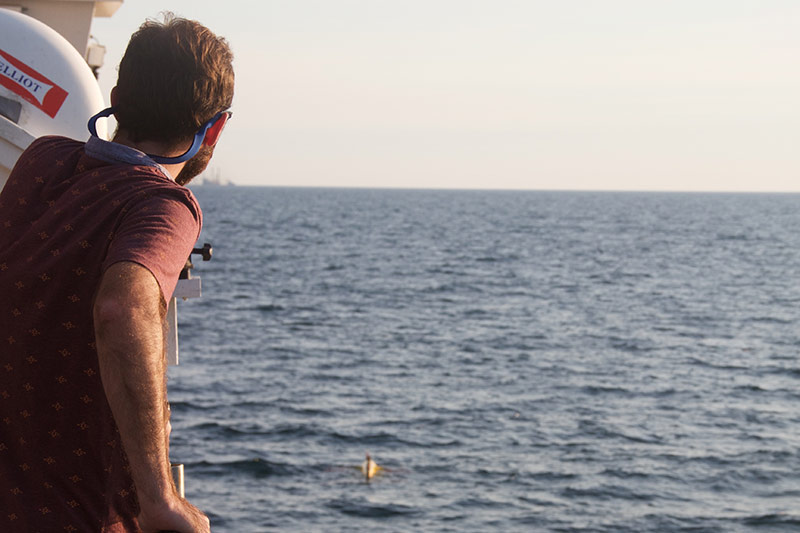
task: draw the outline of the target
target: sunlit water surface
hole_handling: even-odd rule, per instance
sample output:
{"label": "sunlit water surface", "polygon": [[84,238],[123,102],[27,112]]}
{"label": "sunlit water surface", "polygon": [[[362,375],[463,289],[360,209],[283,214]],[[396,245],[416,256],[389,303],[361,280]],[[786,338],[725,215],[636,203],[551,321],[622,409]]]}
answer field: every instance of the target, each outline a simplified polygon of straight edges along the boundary
{"label": "sunlit water surface", "polygon": [[[196,264],[195,275],[203,278],[204,298],[180,304],[182,366],[170,370],[173,417],[173,459],[186,464],[187,496],[210,514],[215,531],[248,532],[420,532],[705,532],[798,531],[800,527],[800,379],[798,321],[800,314],[800,196],[785,195],[401,191],[204,187],[194,189],[206,213],[203,239],[214,244],[214,260]],[[368,450],[386,470],[367,484],[357,469]]]}

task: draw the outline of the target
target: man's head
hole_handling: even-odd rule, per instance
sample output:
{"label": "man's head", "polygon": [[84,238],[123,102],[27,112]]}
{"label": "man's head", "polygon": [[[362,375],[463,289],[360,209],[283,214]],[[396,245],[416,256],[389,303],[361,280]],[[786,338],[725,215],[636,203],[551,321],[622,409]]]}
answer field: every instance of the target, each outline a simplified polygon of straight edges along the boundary
{"label": "man's head", "polygon": [[234,86],[233,57],[227,42],[197,22],[167,15],[164,22],[146,21],[132,37],[119,67],[118,81],[115,91],[115,116],[120,127],[133,142],[147,141],[157,142],[173,148],[190,141],[202,124],[231,106]]}

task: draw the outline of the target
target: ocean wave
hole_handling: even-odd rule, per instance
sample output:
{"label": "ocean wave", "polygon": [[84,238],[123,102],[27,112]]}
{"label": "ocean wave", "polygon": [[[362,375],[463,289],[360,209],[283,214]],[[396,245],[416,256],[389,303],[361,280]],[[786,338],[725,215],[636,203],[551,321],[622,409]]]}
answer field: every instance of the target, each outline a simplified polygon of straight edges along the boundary
{"label": "ocean wave", "polygon": [[[220,244],[213,261],[202,269],[204,299],[180,302],[182,366],[170,370],[174,455],[185,459],[192,502],[211,511],[213,527],[222,531],[455,531],[544,531],[578,533],[739,533],[798,530],[798,515],[788,513],[797,497],[798,419],[792,408],[798,397],[797,335],[793,331],[800,253],[798,196],[460,192],[249,189],[235,187],[202,196],[206,228]],[[368,450],[388,471],[367,484],[358,468]]]}
{"label": "ocean wave", "polygon": [[396,503],[373,503],[364,498],[349,499],[345,498],[337,498],[326,502],[325,505],[328,508],[346,515],[367,518],[381,519],[397,517],[411,517],[422,512],[415,507]]}
{"label": "ocean wave", "polygon": [[293,476],[302,473],[302,469],[292,465],[284,463],[278,463],[255,457],[257,458],[223,462],[200,461],[185,464],[184,468],[196,472],[198,476],[209,476],[216,477],[244,475],[256,478],[262,478],[276,476]]}

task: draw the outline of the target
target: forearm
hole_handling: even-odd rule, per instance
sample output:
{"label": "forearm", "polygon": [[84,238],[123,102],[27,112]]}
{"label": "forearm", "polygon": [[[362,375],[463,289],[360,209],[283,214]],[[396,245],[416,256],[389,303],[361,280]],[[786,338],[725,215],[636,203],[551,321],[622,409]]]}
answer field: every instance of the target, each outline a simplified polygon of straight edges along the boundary
{"label": "forearm", "polygon": [[158,321],[152,324],[152,317],[135,316],[135,311],[127,323],[118,328],[98,328],[96,339],[101,376],[108,401],[114,415],[131,468],[131,472],[140,499],[161,500],[165,495],[174,491],[169,468],[168,443],[166,432],[166,398],[165,365],[161,325]]}
{"label": "forearm", "polygon": [[162,325],[160,292],[148,272],[137,266],[113,265],[109,271],[113,274],[101,284],[94,309],[95,337],[101,378],[130,466],[140,503],[143,507],[162,504],[176,493],[169,469],[166,397],[166,366]]}

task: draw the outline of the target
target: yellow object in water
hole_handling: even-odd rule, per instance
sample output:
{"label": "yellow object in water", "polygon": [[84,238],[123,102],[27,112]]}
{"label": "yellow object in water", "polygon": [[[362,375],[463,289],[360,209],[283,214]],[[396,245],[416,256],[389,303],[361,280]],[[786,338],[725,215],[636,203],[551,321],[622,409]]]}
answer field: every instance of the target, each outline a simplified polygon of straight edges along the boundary
{"label": "yellow object in water", "polygon": [[366,458],[361,467],[361,471],[365,476],[366,480],[368,481],[378,473],[382,468],[378,465],[372,459],[369,453],[366,453]]}

